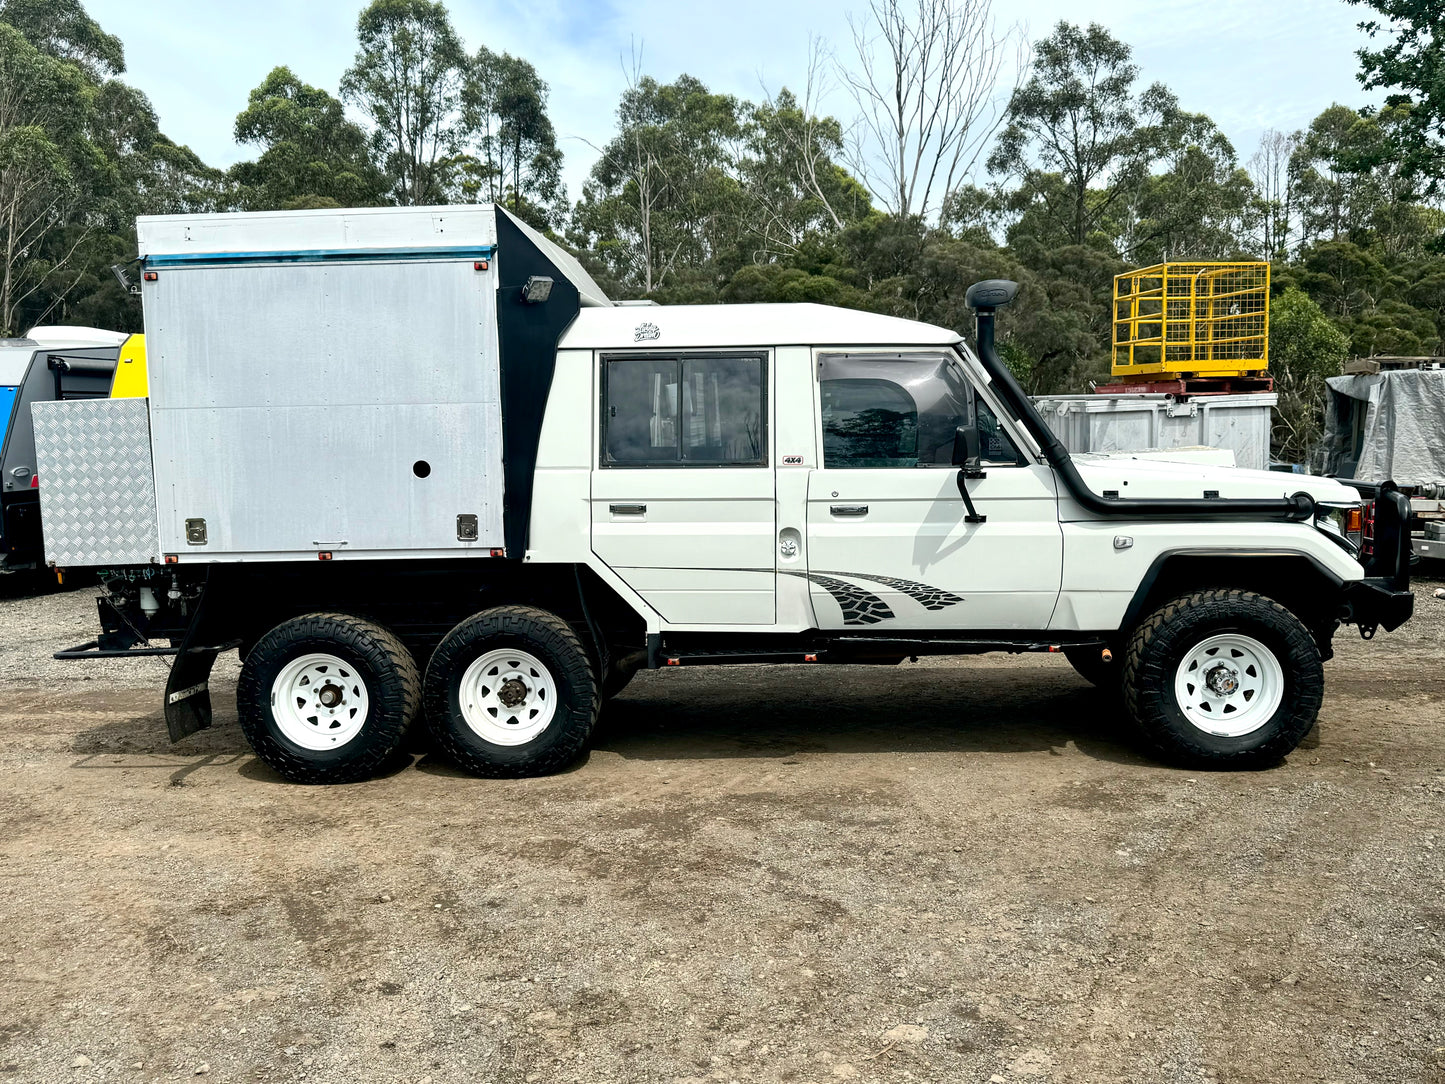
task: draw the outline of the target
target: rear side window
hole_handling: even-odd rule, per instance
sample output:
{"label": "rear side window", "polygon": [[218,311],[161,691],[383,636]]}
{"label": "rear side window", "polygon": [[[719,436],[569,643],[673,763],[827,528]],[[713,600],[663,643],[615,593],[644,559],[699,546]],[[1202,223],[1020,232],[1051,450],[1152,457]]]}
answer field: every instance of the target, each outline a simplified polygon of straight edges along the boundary
{"label": "rear side window", "polygon": [[607,466],[760,466],[767,465],[765,363],[761,356],[608,357],[604,361],[602,465]]}

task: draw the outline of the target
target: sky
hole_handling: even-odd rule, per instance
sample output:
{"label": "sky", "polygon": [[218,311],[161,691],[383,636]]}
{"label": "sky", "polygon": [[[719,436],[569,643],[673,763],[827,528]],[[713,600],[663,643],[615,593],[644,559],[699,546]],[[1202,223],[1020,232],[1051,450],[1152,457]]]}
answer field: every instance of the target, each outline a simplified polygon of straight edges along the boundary
{"label": "sky", "polygon": [[[810,38],[820,38],[844,61],[852,50],[848,13],[865,14],[865,0],[459,0],[447,0],[454,24],[470,51],[482,44],[528,58],[551,87],[550,112],[564,156],[564,180],[573,199],[614,126],[616,103],[626,84],[624,63],[640,47],[643,72],[666,83],[685,71],[715,90],[757,100],[785,85],[799,90],[806,73]],[[1340,0],[998,0],[993,9],[1001,23],[1016,22],[1031,39],[1042,38],[1059,19],[1099,22],[1134,48],[1142,83],[1162,81],[1176,93],[1183,108],[1212,116],[1246,162],[1266,129],[1299,129],[1334,101],[1358,107],[1376,99],[1358,86],[1354,52],[1366,40],[1356,28],[1363,11]],[[355,51],[355,20],[364,0],[85,0],[90,15],[125,44],[128,81],[149,95],[168,137],[191,147],[208,163],[222,168],[256,153],[233,142],[231,128],[249,93],[275,65],[288,65],[302,80],[334,92]],[[835,89],[822,107],[845,121],[853,109],[845,93]]]}

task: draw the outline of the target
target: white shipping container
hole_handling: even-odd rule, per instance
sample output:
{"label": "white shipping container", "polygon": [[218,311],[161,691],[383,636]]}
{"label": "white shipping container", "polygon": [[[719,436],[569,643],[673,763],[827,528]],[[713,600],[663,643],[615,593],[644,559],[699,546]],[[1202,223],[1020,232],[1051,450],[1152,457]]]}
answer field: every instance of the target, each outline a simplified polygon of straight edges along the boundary
{"label": "white shipping container", "polygon": [[1236,467],[1267,470],[1270,450],[1271,412],[1279,397],[1273,393],[1193,396],[1182,400],[1163,393],[1109,396],[1101,394],[1034,397],[1034,402],[1047,424],[1071,453],[1153,452],[1202,447],[1232,450]]}

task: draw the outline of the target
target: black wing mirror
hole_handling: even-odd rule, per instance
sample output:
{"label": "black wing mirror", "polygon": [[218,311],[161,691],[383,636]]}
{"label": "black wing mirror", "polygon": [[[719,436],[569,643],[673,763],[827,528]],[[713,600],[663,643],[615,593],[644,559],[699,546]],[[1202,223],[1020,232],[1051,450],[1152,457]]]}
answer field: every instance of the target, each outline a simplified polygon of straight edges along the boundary
{"label": "black wing mirror", "polygon": [[952,454],[952,464],[965,470],[972,477],[976,476],[973,472],[978,471],[981,463],[980,434],[976,425],[967,425],[956,428]]}

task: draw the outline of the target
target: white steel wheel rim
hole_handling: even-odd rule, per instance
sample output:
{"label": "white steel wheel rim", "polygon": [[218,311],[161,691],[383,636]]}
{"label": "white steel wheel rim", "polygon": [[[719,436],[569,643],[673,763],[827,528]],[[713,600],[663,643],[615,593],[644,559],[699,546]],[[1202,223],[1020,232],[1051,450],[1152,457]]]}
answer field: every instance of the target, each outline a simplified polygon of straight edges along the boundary
{"label": "white steel wheel rim", "polygon": [[326,751],[346,745],[361,732],[369,715],[369,695],[365,682],[354,665],[334,655],[323,653],[311,653],[296,658],[284,666],[273,682],[271,697],[272,716],[282,735],[296,745],[311,751]]}
{"label": "white steel wheel rim", "polygon": [[495,745],[518,746],[532,741],[547,729],[556,715],[558,700],[557,686],[548,668],[531,653],[505,647],[487,652],[472,662],[463,673],[458,690],[459,706],[464,721],[477,736]]}
{"label": "white steel wheel rim", "polygon": [[1254,638],[1238,633],[1223,633],[1208,637],[1187,651],[1176,672],[1175,689],[1177,702],[1190,723],[1198,729],[1213,736],[1231,738],[1246,736],[1263,727],[1273,716],[1284,697],[1284,669],[1274,653]]}

